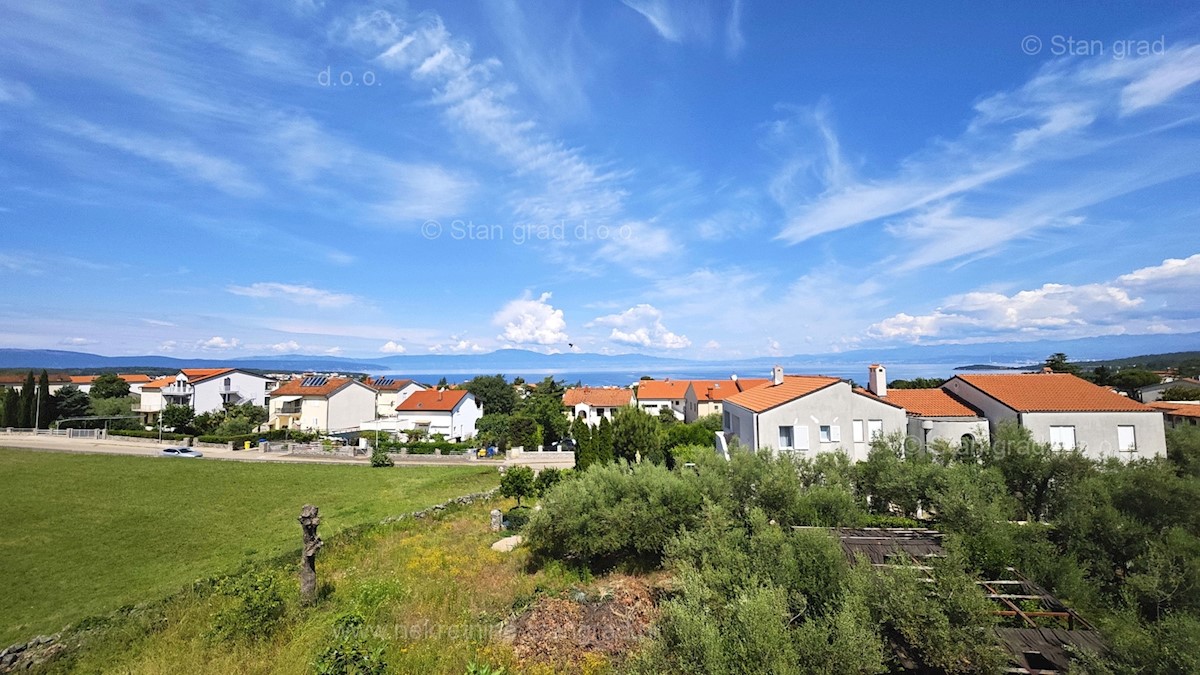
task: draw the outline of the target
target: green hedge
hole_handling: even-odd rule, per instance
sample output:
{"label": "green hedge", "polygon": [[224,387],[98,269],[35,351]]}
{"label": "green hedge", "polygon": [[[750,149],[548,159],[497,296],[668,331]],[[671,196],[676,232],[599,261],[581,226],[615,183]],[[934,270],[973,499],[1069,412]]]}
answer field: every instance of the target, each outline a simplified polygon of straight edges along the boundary
{"label": "green hedge", "polygon": [[160,433],[157,431],[133,430],[109,430],[107,435],[114,436],[122,436],[142,438],[152,438],[157,439],[161,437],[164,440],[183,440],[189,438],[189,435],[165,432]]}
{"label": "green hedge", "polygon": [[315,438],[314,434],[284,430],[270,430],[270,431],[228,436],[208,435],[202,435],[196,438],[201,442],[223,444],[233,442],[235,448],[241,448],[246,441],[251,441],[251,447],[257,447],[259,440],[276,441],[290,440],[296,442],[302,442],[307,439]]}
{"label": "green hedge", "polygon": [[466,443],[457,443],[446,441],[436,441],[409,443],[381,440],[379,445],[384,451],[392,453],[399,453],[407,447],[408,454],[433,454],[437,450],[441,450],[443,454],[459,454],[472,448],[472,444]]}

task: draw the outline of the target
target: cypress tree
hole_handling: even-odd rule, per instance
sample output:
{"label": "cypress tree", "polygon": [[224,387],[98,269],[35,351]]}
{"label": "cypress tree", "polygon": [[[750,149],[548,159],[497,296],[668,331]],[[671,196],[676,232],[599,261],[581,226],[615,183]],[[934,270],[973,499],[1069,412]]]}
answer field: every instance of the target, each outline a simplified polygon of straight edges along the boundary
{"label": "cypress tree", "polygon": [[29,371],[21,389],[20,398],[18,423],[16,426],[22,428],[32,428],[35,414],[34,408],[35,404],[36,387],[33,372]]}
{"label": "cypress tree", "polygon": [[39,377],[37,392],[37,400],[35,403],[35,413],[36,417],[34,426],[37,428],[48,428],[48,420],[52,419],[51,400],[49,388],[49,380],[47,371],[44,368]]}
{"label": "cypress tree", "polygon": [[575,424],[576,428],[573,434],[577,446],[576,453],[576,468],[579,470],[585,470],[595,461],[594,442],[592,431],[589,425],[582,420],[577,419]]}
{"label": "cypress tree", "polygon": [[19,396],[15,390],[11,388],[7,388],[4,393],[3,402],[4,426],[9,427],[15,427],[19,426]]}
{"label": "cypress tree", "polygon": [[607,417],[602,417],[593,440],[595,449],[595,456],[597,461],[603,463],[610,463],[614,460],[613,441],[613,433],[612,426]]}

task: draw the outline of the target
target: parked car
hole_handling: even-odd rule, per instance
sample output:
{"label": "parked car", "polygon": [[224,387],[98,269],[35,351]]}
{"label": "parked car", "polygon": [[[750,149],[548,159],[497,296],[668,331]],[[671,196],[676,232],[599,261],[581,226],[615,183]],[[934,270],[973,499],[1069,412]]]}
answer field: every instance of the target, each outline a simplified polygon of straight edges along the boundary
{"label": "parked car", "polygon": [[163,449],[160,453],[161,456],[172,457],[199,458],[203,456],[201,452],[192,449],[188,447],[170,447]]}

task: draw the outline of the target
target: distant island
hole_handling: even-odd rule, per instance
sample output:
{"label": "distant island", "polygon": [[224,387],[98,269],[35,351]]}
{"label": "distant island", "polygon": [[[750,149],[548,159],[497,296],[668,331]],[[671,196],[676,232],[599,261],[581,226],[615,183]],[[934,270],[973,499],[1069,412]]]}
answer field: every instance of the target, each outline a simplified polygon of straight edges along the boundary
{"label": "distant island", "polygon": [[1001,370],[1030,371],[1041,369],[1041,364],[1034,364],[1018,366],[1007,366],[991,364],[973,364],[955,367],[953,370],[958,371],[996,371]]}

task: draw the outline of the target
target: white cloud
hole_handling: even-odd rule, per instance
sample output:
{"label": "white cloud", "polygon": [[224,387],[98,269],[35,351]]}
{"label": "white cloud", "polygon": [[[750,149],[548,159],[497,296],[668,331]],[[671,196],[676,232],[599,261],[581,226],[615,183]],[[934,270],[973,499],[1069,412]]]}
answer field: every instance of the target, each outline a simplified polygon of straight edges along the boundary
{"label": "white cloud", "polygon": [[197,348],[206,351],[226,351],[234,349],[240,346],[240,340],[236,338],[227,339],[223,337],[215,336],[197,343]]}
{"label": "white cloud", "polygon": [[22,82],[0,78],[0,103],[19,104],[29,103],[35,99],[35,95],[30,87]]}
{"label": "white cloud", "polygon": [[524,345],[564,345],[569,342],[563,310],[554,308],[549,302],[552,293],[547,292],[534,299],[527,293],[521,298],[509,302],[495,314],[492,321],[494,325],[503,327],[503,333],[497,338],[513,344]]}
{"label": "white cloud", "polygon": [[68,337],[70,338],[65,338],[59,341],[59,345],[70,346],[84,346],[96,344],[98,341],[91,339],[80,337]]}
{"label": "white cloud", "polygon": [[427,348],[432,353],[480,353],[486,351],[484,347],[472,341],[467,338],[456,335],[450,335],[450,342],[433,344]]}
{"label": "white cloud", "polygon": [[159,344],[158,351],[162,353],[170,353],[174,352],[177,348],[179,343],[174,340],[168,340]]}
{"label": "white cloud", "polygon": [[172,322],[164,320],[159,319],[147,318],[141,318],[142,322],[148,325],[162,327],[174,327],[176,324]]}
{"label": "white cloud", "polygon": [[230,285],[226,290],[231,293],[240,296],[264,299],[280,299],[301,305],[309,305],[328,309],[348,306],[357,302],[357,298],[352,295],[333,292],[303,285],[289,284],[274,282],[259,282],[246,286]]}
{"label": "white cloud", "polygon": [[1194,291],[1200,286],[1200,254],[1196,254],[1184,259],[1168,259],[1158,266],[1142,268],[1118,277],[1118,281],[1126,286],[1137,287],[1166,286],[1178,284]]}
{"label": "white cloud", "polygon": [[271,350],[278,353],[293,353],[298,351],[301,349],[301,345],[293,339],[288,341],[276,343],[270,346]]}
{"label": "white cloud", "polygon": [[379,348],[380,352],[388,354],[404,354],[407,350],[403,345],[393,340],[389,340]]}
{"label": "white cloud", "polygon": [[717,350],[721,348],[721,344],[715,340],[710,340],[704,344],[704,348],[707,350]]}
{"label": "white cloud", "polygon": [[650,304],[640,304],[620,313],[598,317],[587,325],[611,327],[610,340],[619,343],[647,348],[666,349],[681,349],[691,346],[691,341],[686,336],[676,334],[667,329],[662,322],[662,312]]}
{"label": "white cloud", "polygon": [[327,355],[334,356],[338,356],[342,354],[344,350],[340,346],[336,346],[325,349],[324,352]]}
{"label": "white cloud", "polygon": [[731,4],[729,16],[726,23],[726,54],[731,58],[735,57],[745,48],[745,40],[741,28],[742,0],[733,0]]}
{"label": "white cloud", "polygon": [[1185,259],[1167,259],[1160,265],[1142,268],[1111,281],[1078,285],[1047,283],[1036,289],[1024,290],[1008,295],[992,291],[975,291],[946,298],[940,307],[928,313],[915,315],[902,312],[870,325],[867,334],[878,339],[912,342],[966,342],[997,339],[1031,340],[1045,337],[1070,338],[1110,334],[1160,332],[1185,332],[1196,330],[1198,325],[1194,312],[1200,307],[1195,291],[1200,274],[1200,253]]}

